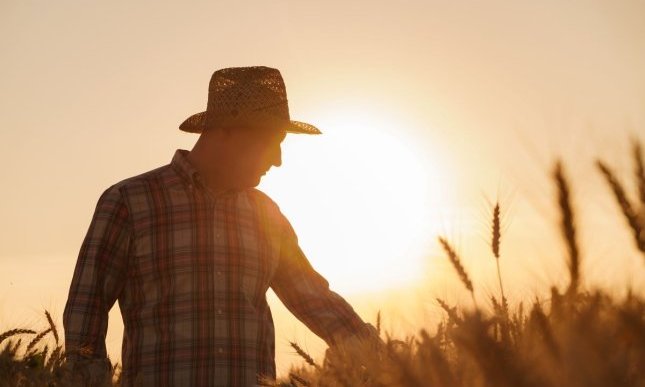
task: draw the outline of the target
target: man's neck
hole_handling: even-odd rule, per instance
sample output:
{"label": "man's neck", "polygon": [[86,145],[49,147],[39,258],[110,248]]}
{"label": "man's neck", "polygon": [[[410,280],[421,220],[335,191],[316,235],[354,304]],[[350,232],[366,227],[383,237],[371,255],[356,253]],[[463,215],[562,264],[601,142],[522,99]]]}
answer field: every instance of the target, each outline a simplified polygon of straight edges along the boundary
{"label": "man's neck", "polygon": [[206,153],[200,148],[195,147],[188,153],[187,158],[188,162],[195,168],[206,186],[213,192],[225,191],[230,190],[235,188],[233,182],[231,181],[225,161],[218,157],[217,158],[217,153]]}

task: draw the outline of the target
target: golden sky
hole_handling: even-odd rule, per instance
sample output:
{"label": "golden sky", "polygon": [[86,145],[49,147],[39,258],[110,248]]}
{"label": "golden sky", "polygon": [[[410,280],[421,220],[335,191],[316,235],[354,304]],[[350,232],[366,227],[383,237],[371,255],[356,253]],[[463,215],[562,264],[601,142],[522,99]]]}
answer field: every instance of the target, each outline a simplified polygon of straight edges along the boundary
{"label": "golden sky", "polygon": [[[76,256],[100,192],[117,181],[168,163],[175,149],[191,147],[196,137],[176,130],[185,117],[205,108],[208,78],[215,69],[230,66],[265,65],[279,68],[286,80],[292,118],[316,123],[325,134],[319,137],[289,137],[284,145],[284,167],[270,173],[260,186],[275,199],[291,220],[312,263],[329,279],[333,288],[363,306],[370,295],[423,282],[444,298],[459,299],[449,284],[456,280],[434,245],[436,233],[445,233],[457,244],[475,280],[482,284],[482,298],[495,291],[491,258],[487,252],[487,197],[508,207],[503,268],[510,290],[528,296],[561,281],[564,265],[554,226],[552,190],[546,175],[553,159],[560,154],[568,163],[581,216],[588,284],[645,287],[642,259],[635,254],[618,213],[592,164],[595,156],[605,157],[626,177],[630,168],[626,147],[630,134],[645,138],[645,2],[633,0],[537,1],[211,1],[113,1],[109,2],[0,0],[0,182],[0,327],[37,321],[40,308],[47,307],[60,317]],[[279,316],[278,342],[293,338],[296,324]],[[110,338],[113,353],[118,352],[120,338]]]}

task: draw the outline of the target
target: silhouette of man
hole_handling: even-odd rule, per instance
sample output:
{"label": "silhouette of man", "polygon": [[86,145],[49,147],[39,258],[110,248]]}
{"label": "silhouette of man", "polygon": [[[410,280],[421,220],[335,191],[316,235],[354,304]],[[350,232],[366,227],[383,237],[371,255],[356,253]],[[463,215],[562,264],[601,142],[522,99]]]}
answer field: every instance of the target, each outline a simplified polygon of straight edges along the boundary
{"label": "silhouette of man", "polygon": [[210,79],[207,111],[190,116],[179,128],[200,135],[192,151],[177,150],[170,164],[120,182],[107,189],[100,197],[90,227],[80,250],[64,314],[65,337],[70,369],[87,383],[96,383],[110,371],[105,344],[109,310],[118,299],[124,324],[122,351],[122,385],[171,386],[255,386],[261,377],[275,378],[274,331],[271,313],[265,295],[270,286],[291,312],[332,347],[348,339],[368,337],[372,331],[340,296],[330,290],[327,281],[314,270],[299,247],[296,234],[276,204],[265,194],[254,188],[269,168],[281,166],[281,144],[287,133],[320,134],[314,126],[290,120],[284,82],[278,70],[264,67],[218,69]]}

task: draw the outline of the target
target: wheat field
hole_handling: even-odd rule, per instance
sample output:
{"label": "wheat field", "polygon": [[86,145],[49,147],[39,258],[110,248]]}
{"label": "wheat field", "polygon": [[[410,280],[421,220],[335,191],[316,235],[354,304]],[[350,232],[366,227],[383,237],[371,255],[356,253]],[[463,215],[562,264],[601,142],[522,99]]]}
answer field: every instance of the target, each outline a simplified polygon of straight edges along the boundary
{"label": "wheat field", "polygon": [[[374,326],[379,336],[327,350],[324,359],[318,361],[310,356],[295,342],[291,347],[303,358],[302,365],[294,366],[287,376],[277,381],[266,381],[266,386],[451,386],[529,387],[546,386],[626,386],[645,387],[645,303],[642,295],[628,289],[624,298],[599,290],[582,288],[581,256],[577,233],[579,227],[572,203],[571,188],[564,164],[555,162],[551,178],[558,194],[554,201],[559,213],[559,229],[567,252],[568,284],[563,288],[552,287],[548,299],[525,300],[515,305],[509,305],[504,290],[500,267],[504,262],[499,250],[504,238],[499,222],[504,209],[498,202],[493,206],[489,232],[491,250],[497,266],[499,293],[490,299],[492,310],[482,308],[460,309],[441,299],[436,300],[446,314],[438,326],[418,326],[418,334],[406,337],[394,337],[382,330],[380,313],[376,318]],[[20,326],[0,334],[0,386],[72,386],[78,384],[80,375],[72,375],[66,367],[64,345],[49,312],[45,311],[43,321],[45,328],[38,330]],[[645,263],[645,170],[641,145],[634,140],[632,147],[636,193],[632,196],[608,163],[598,159],[597,167],[617,205],[616,215],[625,218],[625,232],[630,234]],[[475,287],[462,260],[447,238],[439,236],[439,243],[465,289],[474,298]],[[106,386],[119,384],[119,366],[115,362],[111,380],[103,381]]]}

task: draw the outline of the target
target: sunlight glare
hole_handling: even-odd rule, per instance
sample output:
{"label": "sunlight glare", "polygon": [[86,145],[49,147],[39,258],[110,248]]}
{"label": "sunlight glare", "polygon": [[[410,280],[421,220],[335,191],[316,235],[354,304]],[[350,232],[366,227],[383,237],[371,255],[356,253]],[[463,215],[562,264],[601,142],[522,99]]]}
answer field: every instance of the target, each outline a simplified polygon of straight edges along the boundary
{"label": "sunlight glare", "polygon": [[332,288],[344,292],[380,290],[409,284],[421,277],[430,230],[429,207],[440,200],[438,191],[429,189],[428,182],[441,180],[432,166],[398,121],[375,110],[354,109],[345,113],[335,111],[317,122],[325,134],[320,136],[289,135],[283,145],[283,166],[267,176],[260,187],[273,197],[290,220],[299,236],[301,245],[314,267],[330,281]]}

